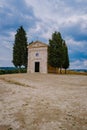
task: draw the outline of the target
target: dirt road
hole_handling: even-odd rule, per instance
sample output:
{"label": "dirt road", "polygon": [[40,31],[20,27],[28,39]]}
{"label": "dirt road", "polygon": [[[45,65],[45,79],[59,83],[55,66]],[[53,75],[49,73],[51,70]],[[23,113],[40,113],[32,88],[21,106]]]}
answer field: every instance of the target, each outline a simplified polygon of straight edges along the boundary
{"label": "dirt road", "polygon": [[0,76],[0,130],[87,130],[87,76],[75,75],[63,75],[43,74],[13,74],[11,75],[6,75]]}

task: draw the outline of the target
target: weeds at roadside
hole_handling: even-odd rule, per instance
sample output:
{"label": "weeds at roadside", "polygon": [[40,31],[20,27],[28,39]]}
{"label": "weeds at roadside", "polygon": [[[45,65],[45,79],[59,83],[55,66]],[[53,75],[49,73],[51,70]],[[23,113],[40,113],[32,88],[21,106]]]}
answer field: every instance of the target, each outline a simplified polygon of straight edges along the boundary
{"label": "weeds at roadside", "polygon": [[22,83],[12,80],[11,80],[4,78],[0,78],[3,80],[11,84],[19,85],[20,86],[26,87],[35,88],[32,86],[30,86],[26,84]]}

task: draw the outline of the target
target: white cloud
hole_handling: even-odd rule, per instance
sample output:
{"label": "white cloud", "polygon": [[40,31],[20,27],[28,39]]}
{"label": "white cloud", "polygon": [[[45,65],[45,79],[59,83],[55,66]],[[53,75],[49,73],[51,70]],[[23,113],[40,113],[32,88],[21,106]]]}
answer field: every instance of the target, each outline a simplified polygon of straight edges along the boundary
{"label": "white cloud", "polygon": [[13,39],[15,32],[11,31],[8,32],[8,37],[4,36],[0,37],[0,41],[2,41],[0,44],[0,64],[1,62],[0,66],[13,66],[12,61],[12,57],[13,43]]}
{"label": "white cloud", "polygon": [[[31,5],[36,16],[37,17],[38,17],[44,21],[48,21],[46,20],[50,21],[51,20],[56,22],[57,21],[58,23],[58,20],[60,24],[62,20],[63,22],[64,20],[67,21],[67,17],[70,22],[70,20],[74,22],[78,21],[80,15],[81,17],[81,14],[84,14],[84,9],[83,12],[81,8],[78,8],[74,10],[75,7],[74,7],[76,3],[74,1],[74,5],[73,6],[69,4],[68,5],[68,1],[65,2],[65,0],[59,1],[61,0],[51,0],[50,2],[47,0],[41,1],[43,0],[25,0],[26,3],[28,3],[26,4],[30,6]],[[70,17],[71,16],[73,17]]]}
{"label": "white cloud", "polygon": [[[43,0],[45,1],[39,0],[25,0],[27,4],[28,5],[33,7],[34,12],[37,18],[38,17],[42,19],[47,18],[48,20],[49,8],[49,4],[51,4],[47,2],[49,1]],[[48,8],[47,9],[47,7],[48,7]]]}
{"label": "white cloud", "polygon": [[[38,22],[36,22],[36,28],[33,28],[33,30],[35,30],[38,34],[38,32],[42,32],[39,34],[42,34],[42,37],[47,38],[49,38],[51,34],[51,32],[58,31],[62,31],[60,30],[64,31],[71,27],[76,29],[77,26],[77,29],[81,31],[81,33],[86,33],[87,31],[87,12],[86,14],[87,10],[85,9],[80,7],[79,9],[78,3],[74,1],[73,3],[71,2],[72,3],[71,5],[69,0],[67,0],[65,3],[65,0],[59,1],[61,0],[51,0],[50,2],[47,0],[41,1],[43,0],[26,0],[24,1],[28,4],[26,5],[32,6],[32,8],[36,17],[40,19],[40,21]],[[82,1],[82,4],[80,0],[81,5],[80,6],[84,3]],[[39,27],[39,31],[38,29],[37,27]],[[46,29],[46,33],[45,31]]]}
{"label": "white cloud", "polygon": [[[3,66],[13,66],[12,61],[12,47],[11,49],[10,44],[8,44],[5,46],[6,45],[2,46],[0,44],[0,62],[2,65]],[[10,48],[10,49],[9,50],[9,48]]]}
{"label": "white cloud", "polygon": [[87,69],[87,60],[84,61],[84,67],[85,65]]}
{"label": "white cloud", "polygon": [[[79,2],[83,2],[83,0],[76,0],[76,2],[81,3]],[[84,0],[85,3],[87,3],[87,0]]]}
{"label": "white cloud", "polygon": [[[85,38],[81,39],[80,36],[87,36],[87,8],[86,6],[87,0],[73,0],[73,2],[69,0],[65,1],[66,0],[43,0],[45,1],[39,0],[15,0],[16,1],[9,0],[6,3],[6,0],[0,0],[0,15],[2,19],[0,19],[0,29],[1,33],[0,40],[1,41],[0,46],[0,53],[1,55],[1,51],[3,55],[3,58],[7,56],[5,55],[9,55],[7,59],[11,58],[12,60],[12,46],[14,41],[14,37],[16,29],[21,25],[25,25],[23,26],[26,27],[27,35],[28,39],[32,39],[32,40],[36,37],[44,39],[49,40],[49,39],[54,31],[60,31],[63,35],[64,39],[65,39],[67,44],[69,48],[69,53],[72,54],[72,58],[74,58],[74,61],[78,59],[77,58],[74,54],[74,53],[78,52],[85,54],[86,57],[87,53],[86,49],[87,43],[87,38],[83,39]],[[80,64],[79,60],[76,64]],[[3,52],[2,52],[1,48],[3,48]],[[76,39],[77,36],[79,40]],[[73,60],[71,59],[70,59],[71,61]],[[83,63],[86,64],[86,62]],[[20,4],[20,8],[19,6]],[[2,32],[1,30],[2,28]]]}
{"label": "white cloud", "polygon": [[87,69],[87,51],[86,47],[87,45],[87,41],[76,41],[72,38],[68,37],[67,39],[66,37],[66,42],[68,46],[69,51],[70,63],[70,68],[73,69]]}
{"label": "white cloud", "polygon": [[73,62],[71,62],[70,67],[70,69],[87,69],[87,60],[77,60]]}
{"label": "white cloud", "polygon": [[73,53],[77,51],[82,52],[87,54],[87,48],[86,50],[87,42],[87,41],[83,40],[85,41],[77,41],[70,37],[66,37],[65,40],[66,38],[66,42],[69,47],[70,51],[71,49]]}

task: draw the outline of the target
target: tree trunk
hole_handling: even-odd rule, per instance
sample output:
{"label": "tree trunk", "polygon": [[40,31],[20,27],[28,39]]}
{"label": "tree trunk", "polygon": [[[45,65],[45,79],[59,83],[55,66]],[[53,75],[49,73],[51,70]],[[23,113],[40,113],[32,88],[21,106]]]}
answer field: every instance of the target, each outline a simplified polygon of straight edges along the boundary
{"label": "tree trunk", "polygon": [[56,67],[56,74],[58,74],[59,70],[60,69]]}
{"label": "tree trunk", "polygon": [[62,68],[60,68],[60,74],[62,74]]}
{"label": "tree trunk", "polygon": [[57,75],[57,66],[55,69]]}
{"label": "tree trunk", "polygon": [[21,72],[21,67],[20,65],[18,69],[19,73]]}
{"label": "tree trunk", "polygon": [[65,70],[65,75],[66,73],[66,68]]}

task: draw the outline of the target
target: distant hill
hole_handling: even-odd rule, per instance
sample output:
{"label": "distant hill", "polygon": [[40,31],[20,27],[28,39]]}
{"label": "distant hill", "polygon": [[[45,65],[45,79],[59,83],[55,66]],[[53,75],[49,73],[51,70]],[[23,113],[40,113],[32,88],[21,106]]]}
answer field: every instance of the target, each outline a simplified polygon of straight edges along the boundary
{"label": "distant hill", "polygon": [[14,70],[18,68],[15,67],[0,67],[0,70]]}
{"label": "distant hill", "polygon": [[87,72],[87,69],[71,69],[71,71],[80,72]]}
{"label": "distant hill", "polygon": [[[0,70],[11,70],[18,69],[16,67],[0,67]],[[87,72],[87,69],[70,69],[70,71],[81,72]]]}

